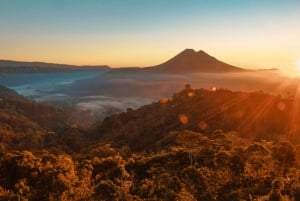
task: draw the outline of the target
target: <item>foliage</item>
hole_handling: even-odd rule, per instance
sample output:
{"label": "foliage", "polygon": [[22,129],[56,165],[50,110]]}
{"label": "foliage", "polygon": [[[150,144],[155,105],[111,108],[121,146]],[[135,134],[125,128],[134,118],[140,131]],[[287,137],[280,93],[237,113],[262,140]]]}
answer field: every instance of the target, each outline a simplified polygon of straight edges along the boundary
{"label": "foliage", "polygon": [[[112,200],[135,201],[188,201],[203,200],[207,201],[264,200],[300,200],[300,173],[297,158],[300,149],[296,149],[298,143],[296,135],[290,135],[291,130],[286,120],[291,113],[293,101],[257,92],[249,93],[220,90],[209,91],[201,89],[195,91],[188,84],[185,89],[167,100],[155,103],[106,118],[103,122],[95,124],[92,129],[85,129],[68,123],[62,124],[65,113],[50,106],[29,101],[16,95],[6,96],[0,100],[0,200],[45,201],[63,200],[74,201]],[[285,109],[277,107],[278,103],[285,104]],[[262,111],[256,111],[260,106],[264,106]],[[5,90],[4,94],[11,92]]]}

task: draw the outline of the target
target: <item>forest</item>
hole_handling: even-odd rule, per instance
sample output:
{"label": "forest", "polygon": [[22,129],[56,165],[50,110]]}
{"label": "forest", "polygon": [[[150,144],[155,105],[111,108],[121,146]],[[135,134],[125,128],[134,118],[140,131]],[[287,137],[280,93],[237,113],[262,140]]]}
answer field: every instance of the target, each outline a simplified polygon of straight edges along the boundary
{"label": "forest", "polygon": [[107,117],[103,120],[84,125],[76,123],[74,116],[83,114],[56,108],[48,104],[31,101],[4,87],[0,87],[0,200],[7,201],[118,201],[226,201],[280,201],[300,201],[300,171],[299,166],[300,154],[299,121],[300,115],[299,100],[292,95],[280,96],[269,95],[262,91],[250,92],[232,91],[225,89],[193,89],[188,83],[184,89],[168,97],[136,109],[129,108],[124,112]]}

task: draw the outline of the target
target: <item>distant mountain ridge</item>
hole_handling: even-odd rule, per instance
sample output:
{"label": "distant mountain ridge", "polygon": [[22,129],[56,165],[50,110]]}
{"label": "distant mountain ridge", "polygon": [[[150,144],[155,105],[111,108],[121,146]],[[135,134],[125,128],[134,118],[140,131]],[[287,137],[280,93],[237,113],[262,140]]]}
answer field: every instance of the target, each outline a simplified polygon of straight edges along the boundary
{"label": "distant mountain ridge", "polygon": [[116,73],[168,73],[172,74],[191,73],[195,73],[199,72],[204,73],[215,73],[236,72],[240,72],[251,71],[251,70],[231,65],[221,61],[210,55],[203,50],[197,51],[193,49],[186,49],[181,52],[172,58],[163,63],[154,66],[146,67],[126,67],[112,68],[106,65],[90,65],[92,66],[85,65],[79,66],[75,65],[61,64],[50,63],[40,62],[25,62],[6,60],[0,60],[0,73],[28,72],[43,72],[64,71],[75,70],[98,69],[111,70]]}
{"label": "distant mountain ridge", "polygon": [[246,69],[230,65],[219,60],[211,56],[205,52],[201,50],[197,52],[193,49],[186,49],[181,52],[174,57],[163,63],[155,66],[149,67],[146,69],[154,72],[171,73],[186,73],[201,72],[214,73],[231,72],[235,72],[246,71]]}
{"label": "distant mountain ridge", "polygon": [[36,72],[61,72],[75,70],[99,69],[110,69],[110,67],[105,65],[97,65],[93,66],[83,65],[82,66],[63,64],[48,63],[44,62],[26,62],[20,61],[4,60],[0,60],[0,73],[7,73]]}

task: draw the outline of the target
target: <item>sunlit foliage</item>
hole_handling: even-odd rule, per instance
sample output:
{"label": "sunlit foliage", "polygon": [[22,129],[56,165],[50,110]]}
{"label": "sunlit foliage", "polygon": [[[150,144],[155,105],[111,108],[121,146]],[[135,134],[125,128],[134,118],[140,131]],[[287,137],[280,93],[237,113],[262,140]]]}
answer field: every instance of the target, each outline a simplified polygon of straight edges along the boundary
{"label": "sunlit foliage", "polygon": [[[189,201],[202,200],[209,201],[300,200],[300,194],[299,145],[297,136],[291,134],[291,126],[289,118],[294,100],[284,99],[259,92],[247,93],[219,89],[211,90],[194,90],[188,84],[183,91],[175,94],[171,98],[106,118],[103,122],[99,122],[87,129],[65,123],[63,127],[59,119],[51,119],[62,112],[48,106],[44,106],[24,100],[16,103],[8,99],[0,101],[0,138],[0,200],[15,201],[52,201],[56,200],[81,201],[107,200],[128,201]],[[37,113],[30,113],[31,109],[35,112],[36,108],[46,108],[48,117],[38,121]],[[48,126],[47,121],[52,122]]]}

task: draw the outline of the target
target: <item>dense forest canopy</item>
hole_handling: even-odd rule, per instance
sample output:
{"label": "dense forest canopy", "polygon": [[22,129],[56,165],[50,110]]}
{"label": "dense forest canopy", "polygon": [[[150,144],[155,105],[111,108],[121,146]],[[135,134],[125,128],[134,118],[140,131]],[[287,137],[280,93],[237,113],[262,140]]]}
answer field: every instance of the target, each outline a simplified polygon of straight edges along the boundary
{"label": "dense forest canopy", "polygon": [[294,106],[300,101],[289,97],[273,96],[260,91],[247,93],[245,92],[234,92],[229,90],[212,88],[212,90],[200,89],[194,90],[188,84],[185,89],[175,94],[170,98],[164,98],[159,101],[149,105],[146,105],[136,110],[128,109],[126,113],[117,114],[106,118],[99,127],[98,134],[100,138],[111,138],[114,143],[116,136],[128,143],[133,145],[131,147],[138,150],[148,148],[152,149],[156,141],[162,138],[169,132],[175,130],[189,130],[208,134],[218,129],[228,132],[232,131],[236,132],[238,136],[253,140],[275,140],[284,139],[291,140],[295,142],[299,141],[298,135],[299,131],[298,123],[300,112],[299,108]]}
{"label": "dense forest canopy", "polygon": [[185,88],[172,96],[134,110],[129,108],[123,113],[113,115],[91,125],[83,127],[72,122],[69,111],[57,109],[49,105],[30,101],[10,90],[3,87],[0,88],[0,200],[15,201],[19,200],[38,201],[68,200],[72,201],[113,200],[145,200],[149,201],[160,200],[181,201],[204,200],[210,201],[261,200],[300,200],[300,173],[298,163],[300,159],[299,132],[299,101],[291,97],[272,96],[261,92],[235,92],[223,89],[193,89],[187,84]]}

